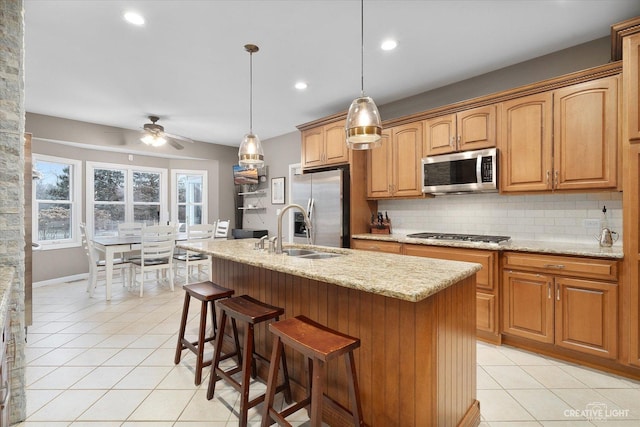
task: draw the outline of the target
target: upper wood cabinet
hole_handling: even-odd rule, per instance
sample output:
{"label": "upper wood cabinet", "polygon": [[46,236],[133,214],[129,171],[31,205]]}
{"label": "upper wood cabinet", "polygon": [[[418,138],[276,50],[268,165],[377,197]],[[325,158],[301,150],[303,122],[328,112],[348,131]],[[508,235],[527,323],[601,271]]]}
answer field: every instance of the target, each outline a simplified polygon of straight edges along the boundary
{"label": "upper wood cabinet", "polygon": [[615,188],[617,184],[618,106],[618,77],[609,77],[562,88],[554,92],[554,158],[553,187],[558,190],[608,188]]}
{"label": "upper wood cabinet", "polygon": [[631,143],[640,143],[640,33],[631,36],[625,37],[623,41],[623,59],[624,91],[626,99],[625,103],[627,122],[627,129],[626,136]]}
{"label": "upper wood cabinet", "polygon": [[422,143],[423,131],[422,122],[416,122],[390,128],[383,131],[383,146],[367,151],[367,195],[370,198],[413,197],[422,196],[421,173]]}
{"label": "upper wood cabinet", "polygon": [[502,191],[535,191],[546,190],[550,188],[552,164],[552,95],[549,91],[504,102],[500,104],[501,124],[500,128],[499,149],[501,178],[500,187]]}
{"label": "upper wood cabinet", "polygon": [[523,97],[501,103],[500,108],[501,119],[499,149],[500,147],[501,191],[508,192],[558,190],[578,190],[616,188],[618,184],[617,154],[618,136],[618,76],[613,76],[565,87],[557,90]]}
{"label": "upper wood cabinet", "polygon": [[346,144],[345,127],[345,119],[337,122],[331,123],[306,130],[302,132],[301,163],[303,169],[310,169],[323,167],[333,165],[345,164],[349,162],[349,151]]}
{"label": "upper wood cabinet", "polygon": [[439,155],[459,151],[465,151],[492,147],[496,147],[496,105],[490,105],[471,109],[448,115],[425,120],[424,125],[425,131],[423,151],[425,156]]}

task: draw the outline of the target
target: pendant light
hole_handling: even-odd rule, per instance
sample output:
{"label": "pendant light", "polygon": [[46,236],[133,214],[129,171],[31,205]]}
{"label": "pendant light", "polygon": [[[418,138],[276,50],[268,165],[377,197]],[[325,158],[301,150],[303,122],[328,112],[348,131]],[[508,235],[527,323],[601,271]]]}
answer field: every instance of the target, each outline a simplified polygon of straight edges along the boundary
{"label": "pendant light", "polygon": [[381,122],[379,112],[373,99],[364,95],[364,25],[363,0],[361,0],[361,96],[353,100],[348,111],[345,130],[346,130],[346,141],[349,148],[356,150],[365,150],[375,148],[380,146],[382,142],[381,138],[382,130]]}
{"label": "pendant light", "polygon": [[252,55],[259,50],[258,46],[250,44],[243,46],[250,56],[250,128],[249,133],[245,135],[240,145],[238,153],[239,165],[249,168],[258,168],[264,166],[264,153],[261,142],[257,135],[254,134],[252,128],[252,94],[253,90],[252,67]]}

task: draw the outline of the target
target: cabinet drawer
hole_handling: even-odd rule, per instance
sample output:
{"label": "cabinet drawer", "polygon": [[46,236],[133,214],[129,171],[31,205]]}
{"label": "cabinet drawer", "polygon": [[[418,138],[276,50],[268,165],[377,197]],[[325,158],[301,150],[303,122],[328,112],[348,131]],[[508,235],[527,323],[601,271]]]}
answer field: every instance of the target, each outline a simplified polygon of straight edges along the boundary
{"label": "cabinet drawer", "polygon": [[402,246],[400,243],[394,242],[383,241],[363,240],[356,240],[354,239],[352,243],[352,249],[356,249],[372,251],[400,254]]}
{"label": "cabinet drawer", "polygon": [[504,256],[504,268],[510,268],[540,272],[551,273],[558,275],[565,275],[616,281],[618,277],[618,262],[614,260],[606,260],[590,258],[537,255],[514,253],[506,253]]}
{"label": "cabinet drawer", "polygon": [[404,255],[409,255],[465,262],[477,263],[482,265],[482,269],[476,273],[476,287],[488,290],[493,290],[496,282],[494,279],[496,270],[495,267],[497,256],[496,252],[470,249],[459,249],[436,246],[432,246],[409,244],[405,244]]}

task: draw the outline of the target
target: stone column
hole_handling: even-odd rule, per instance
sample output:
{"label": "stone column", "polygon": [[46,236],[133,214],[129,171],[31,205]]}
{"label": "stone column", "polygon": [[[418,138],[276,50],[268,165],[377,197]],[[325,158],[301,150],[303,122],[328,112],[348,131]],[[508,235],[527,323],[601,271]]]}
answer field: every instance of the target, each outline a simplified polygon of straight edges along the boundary
{"label": "stone column", "polygon": [[11,297],[11,310],[6,321],[12,324],[11,330],[15,344],[15,357],[12,345],[8,355],[12,359],[10,420],[11,424],[24,420],[26,416],[24,343],[25,339],[24,300],[25,294],[24,265],[24,215],[24,142],[25,120],[24,93],[24,25],[22,0],[0,0],[0,237],[0,265],[15,267],[15,272]]}

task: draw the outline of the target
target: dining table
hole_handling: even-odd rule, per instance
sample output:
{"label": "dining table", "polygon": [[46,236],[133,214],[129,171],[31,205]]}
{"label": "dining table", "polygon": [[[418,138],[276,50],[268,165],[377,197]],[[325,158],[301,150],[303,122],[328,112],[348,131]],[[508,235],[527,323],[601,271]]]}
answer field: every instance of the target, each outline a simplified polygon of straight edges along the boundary
{"label": "dining table", "polygon": [[[95,249],[104,253],[105,265],[105,293],[107,301],[111,300],[113,277],[113,269],[115,254],[124,253],[139,250],[141,249],[142,240],[141,236],[121,236],[108,235],[104,236],[94,236],[92,239]],[[182,241],[187,240],[187,233],[182,232],[176,234],[176,241]]]}

